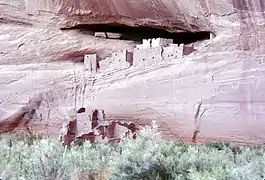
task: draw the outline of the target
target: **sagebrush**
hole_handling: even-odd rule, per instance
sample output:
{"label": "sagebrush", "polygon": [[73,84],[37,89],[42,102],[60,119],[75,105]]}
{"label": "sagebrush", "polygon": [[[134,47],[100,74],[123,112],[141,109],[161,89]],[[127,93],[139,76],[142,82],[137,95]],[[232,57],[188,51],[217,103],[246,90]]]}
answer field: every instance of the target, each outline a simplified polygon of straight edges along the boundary
{"label": "sagebrush", "polygon": [[263,148],[243,147],[235,147],[226,142],[213,143],[209,143],[202,145],[193,145],[189,144],[163,141],[160,137],[160,135],[156,128],[148,127],[140,131],[136,140],[128,138],[119,143],[93,144],[86,142],[74,145],[70,148],[63,147],[59,141],[54,139],[44,139],[36,137],[32,138],[15,138],[11,136],[5,136],[0,139],[0,175],[4,179],[46,180],[65,179],[79,179],[142,180],[208,180],[261,180],[265,178],[265,156]]}

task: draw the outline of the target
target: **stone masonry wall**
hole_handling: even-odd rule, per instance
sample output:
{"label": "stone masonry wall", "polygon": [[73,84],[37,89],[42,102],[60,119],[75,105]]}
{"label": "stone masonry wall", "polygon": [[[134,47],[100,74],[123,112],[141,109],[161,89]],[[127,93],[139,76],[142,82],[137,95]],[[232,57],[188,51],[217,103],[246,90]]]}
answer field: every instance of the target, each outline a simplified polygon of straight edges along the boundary
{"label": "stone masonry wall", "polygon": [[162,58],[165,60],[180,59],[182,58],[183,54],[183,50],[184,46],[183,44],[179,45],[175,44],[171,44],[170,46],[166,47],[163,48]]}
{"label": "stone masonry wall", "polygon": [[173,44],[173,40],[171,39],[156,38],[156,39],[143,40],[143,44],[139,45],[138,44],[134,50],[133,61],[133,65],[138,66],[136,65],[143,64],[147,64],[155,62],[168,61],[176,59],[182,59],[184,46],[182,43],[181,45]]}
{"label": "stone masonry wall", "polygon": [[111,57],[109,57],[101,61],[100,60],[99,67],[100,65],[100,70],[105,70],[109,69],[113,70],[117,69],[125,69],[130,67],[130,63],[128,61],[130,60],[126,59],[129,57],[128,54],[127,50],[123,50],[112,54]]}
{"label": "stone masonry wall", "polygon": [[[143,39],[143,43],[141,45],[137,45],[134,49],[133,53],[131,53],[126,50],[119,51],[114,53],[109,57],[99,62],[99,67],[101,71],[108,70],[116,70],[127,69],[132,65],[137,66],[141,64],[147,64],[158,63],[164,61],[169,61],[182,58],[183,54],[184,45],[182,44],[180,45],[174,44],[172,39],[155,38],[153,39]],[[92,71],[94,65],[93,64],[97,59],[95,54],[93,55],[85,55],[85,64],[86,70]]]}
{"label": "stone masonry wall", "polygon": [[158,48],[141,49],[139,49],[135,48],[134,50],[133,61],[133,65],[136,66],[142,64],[144,64],[150,62],[158,62],[162,60],[162,47],[156,47]]}

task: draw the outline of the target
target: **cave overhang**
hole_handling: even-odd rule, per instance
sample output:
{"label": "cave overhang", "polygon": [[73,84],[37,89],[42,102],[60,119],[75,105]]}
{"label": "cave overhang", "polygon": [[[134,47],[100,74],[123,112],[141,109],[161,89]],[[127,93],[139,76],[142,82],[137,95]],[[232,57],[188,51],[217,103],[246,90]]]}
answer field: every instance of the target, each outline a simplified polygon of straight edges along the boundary
{"label": "cave overhang", "polygon": [[62,28],[62,30],[77,29],[75,30],[86,31],[90,33],[88,34],[98,37],[109,39],[113,39],[128,40],[138,42],[142,42],[143,39],[160,38],[173,39],[175,44],[187,44],[199,41],[210,39],[214,36],[214,33],[209,31],[194,31],[194,32],[182,29],[176,29],[176,28],[169,30],[169,27],[161,27],[141,26],[130,26],[122,24],[114,23],[107,23],[102,24],[79,24],[69,28]]}

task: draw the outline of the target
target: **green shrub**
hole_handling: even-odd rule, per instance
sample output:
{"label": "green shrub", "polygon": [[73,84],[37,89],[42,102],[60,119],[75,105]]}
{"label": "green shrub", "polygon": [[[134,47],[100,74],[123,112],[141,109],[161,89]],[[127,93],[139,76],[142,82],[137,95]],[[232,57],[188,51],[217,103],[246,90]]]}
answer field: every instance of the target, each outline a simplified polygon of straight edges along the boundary
{"label": "green shrub", "polygon": [[[23,138],[16,138],[13,136],[8,136],[0,137],[0,175],[4,179],[26,179],[38,180],[73,179],[73,174],[80,174],[79,179],[85,179],[84,177],[94,176],[103,171],[108,175],[108,179],[115,180],[142,180],[184,180],[188,179],[193,180],[261,180],[265,178],[265,154],[263,148],[233,146],[226,142],[208,143],[204,145],[194,145],[182,143],[167,142],[162,140],[160,134],[154,124],[154,128],[147,127],[140,132],[135,140],[127,138],[118,143],[100,144],[92,144],[85,142],[74,145],[70,148],[64,148],[58,140],[50,139],[44,139],[36,136],[27,136]],[[105,180],[107,178],[97,178]]]}

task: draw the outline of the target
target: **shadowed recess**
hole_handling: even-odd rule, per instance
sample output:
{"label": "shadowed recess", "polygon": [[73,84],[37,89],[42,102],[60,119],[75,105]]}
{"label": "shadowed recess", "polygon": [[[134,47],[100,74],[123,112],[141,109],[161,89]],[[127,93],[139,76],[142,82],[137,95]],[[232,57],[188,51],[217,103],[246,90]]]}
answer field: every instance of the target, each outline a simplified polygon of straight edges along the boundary
{"label": "shadowed recess", "polygon": [[180,44],[182,43],[187,44],[199,41],[210,39],[210,36],[211,32],[201,31],[203,32],[180,32],[176,33],[165,31],[167,30],[157,28],[149,27],[132,27],[124,25],[118,24],[94,24],[92,25],[84,24],[82,25],[78,25],[74,27],[61,29],[63,30],[72,29],[77,29],[83,31],[87,31],[93,34],[93,33],[98,32],[104,32],[119,33],[122,35],[117,39],[126,40],[132,40],[136,42],[141,42],[143,38],[144,39],[155,38],[164,38],[173,39],[175,44]]}

